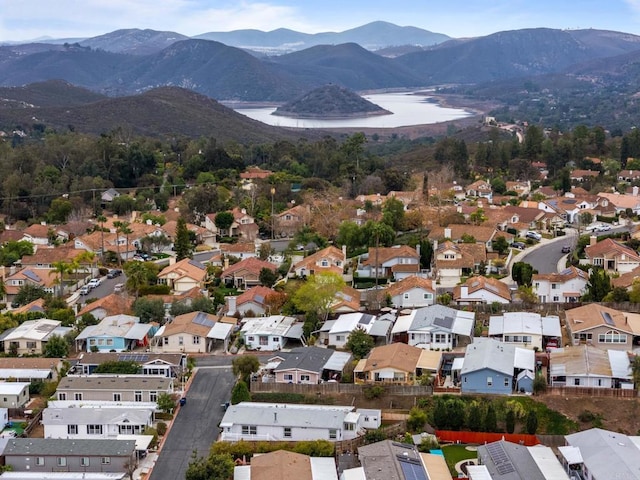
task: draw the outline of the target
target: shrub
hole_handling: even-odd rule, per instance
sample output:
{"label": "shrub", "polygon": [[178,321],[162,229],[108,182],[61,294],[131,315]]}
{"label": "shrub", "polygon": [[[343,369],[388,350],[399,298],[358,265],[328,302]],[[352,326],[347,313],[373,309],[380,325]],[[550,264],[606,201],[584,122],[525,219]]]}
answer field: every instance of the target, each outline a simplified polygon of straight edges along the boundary
{"label": "shrub", "polygon": [[158,435],[163,436],[166,434],[167,430],[167,424],[164,422],[158,422],[156,428]]}
{"label": "shrub", "polygon": [[380,385],[374,385],[372,386],[368,386],[363,389],[363,394],[365,398],[369,400],[376,399],[382,396],[385,392],[385,388]]}

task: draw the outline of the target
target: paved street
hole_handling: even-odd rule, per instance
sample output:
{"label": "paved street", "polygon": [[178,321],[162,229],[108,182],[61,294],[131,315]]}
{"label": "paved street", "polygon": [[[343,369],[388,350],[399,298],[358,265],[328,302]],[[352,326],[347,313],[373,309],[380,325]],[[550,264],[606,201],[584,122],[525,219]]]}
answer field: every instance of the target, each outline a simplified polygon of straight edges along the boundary
{"label": "paved street", "polygon": [[[221,407],[222,403],[229,401],[234,379],[230,366],[199,366],[186,396],[187,404],[181,407],[170,431],[151,475],[151,480],[179,480],[183,479],[193,451],[197,450],[199,456],[208,455],[211,444],[216,441],[219,433],[219,424],[224,413]],[[218,357],[229,363],[232,357]]]}

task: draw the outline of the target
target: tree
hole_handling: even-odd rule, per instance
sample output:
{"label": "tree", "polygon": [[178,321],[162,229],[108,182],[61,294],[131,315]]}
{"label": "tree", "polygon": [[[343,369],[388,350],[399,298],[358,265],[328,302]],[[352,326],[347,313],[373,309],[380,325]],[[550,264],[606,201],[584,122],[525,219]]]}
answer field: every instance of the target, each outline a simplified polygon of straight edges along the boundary
{"label": "tree", "polygon": [[509,245],[507,241],[504,236],[500,235],[492,242],[492,248],[496,251],[503,255],[508,251],[509,247]]}
{"label": "tree", "polygon": [[544,393],[546,391],[547,387],[547,382],[546,377],[542,374],[536,374],[536,375],[533,382],[533,390],[534,394]]}
{"label": "tree", "polygon": [[234,221],[234,217],[232,213],[227,211],[217,213],[214,219],[214,223],[217,228],[220,232],[226,232],[227,236],[231,236],[229,230],[232,225]]}
{"label": "tree", "polygon": [[593,268],[589,276],[589,280],[586,287],[587,292],[583,297],[584,301],[600,302],[612,289],[610,277],[604,269],[600,268]]}
{"label": "tree", "polygon": [[260,362],[258,358],[254,355],[242,355],[244,356],[239,356],[233,359],[232,363],[233,373],[248,385],[249,385],[250,379],[251,374],[257,372],[260,367]]}
{"label": "tree", "polygon": [[238,380],[234,386],[231,393],[231,404],[234,405],[246,401],[251,401],[251,396],[247,384],[242,380]]}
{"label": "tree", "polygon": [[[132,231],[129,227],[129,222],[125,221],[114,221],[113,224],[116,229],[116,233],[118,237],[122,234],[125,234],[125,246],[126,250],[125,253],[125,257],[128,257],[129,247],[128,235],[132,233]],[[118,260],[118,264],[122,266],[122,257],[120,251],[120,245],[119,238],[116,239],[116,244]]]}
{"label": "tree", "polygon": [[331,309],[331,305],[335,302],[335,295],[344,288],[345,283],[341,275],[333,272],[323,272],[315,275],[310,275],[306,281],[293,295],[292,300],[295,306],[300,310],[306,313],[314,313],[325,321]]}
{"label": "tree", "polygon": [[174,243],[174,247],[176,252],[176,256],[177,260],[181,260],[185,258],[191,258],[192,256],[193,246],[190,239],[189,231],[186,224],[184,217],[179,217],[177,222],[176,229],[176,234]]}
{"label": "tree", "polygon": [[624,302],[629,301],[630,297],[629,291],[624,287],[619,286],[613,288],[603,299],[604,302]]}
{"label": "tree", "polygon": [[515,429],[515,414],[513,410],[509,409],[506,414],[505,422],[506,426],[506,431],[511,434],[514,433]]}
{"label": "tree", "polygon": [[141,289],[157,279],[158,267],[152,262],[129,261],[124,264],[123,269],[127,277],[126,284],[128,291],[134,294],[137,299]]}
{"label": "tree", "polygon": [[68,355],[69,351],[69,346],[66,340],[62,337],[58,335],[52,335],[46,343],[44,347],[43,353],[45,357],[50,358],[64,358]]}
{"label": "tree", "polygon": [[56,278],[55,282],[58,286],[58,296],[61,297],[63,296],[64,286],[64,275],[71,273],[72,269],[72,265],[64,260],[61,260],[52,262],[52,268],[49,272],[49,275],[55,274],[59,276]]}
{"label": "tree", "polygon": [[105,252],[104,243],[104,224],[107,220],[107,218],[103,215],[97,215],[96,220],[100,223],[101,241],[101,248],[100,252],[101,262],[104,263]]}
{"label": "tree", "polygon": [[171,413],[175,407],[176,403],[174,397],[167,393],[160,393],[157,397],[157,401],[158,409],[166,413]]}
{"label": "tree", "polygon": [[264,266],[260,271],[259,276],[259,280],[260,284],[269,288],[273,286],[276,282],[278,278],[277,274],[270,268]]}
{"label": "tree", "polygon": [[399,200],[394,197],[390,197],[382,204],[382,211],[383,215],[382,222],[392,227],[395,232],[399,231],[403,229],[405,213],[404,204]]}
{"label": "tree", "polygon": [[536,433],[538,426],[538,421],[537,414],[535,410],[531,409],[528,414],[526,420],[526,433],[532,435]]}
{"label": "tree", "polygon": [[631,364],[631,368],[632,376],[635,387],[635,389],[640,389],[640,355],[635,355]]}
{"label": "tree", "polygon": [[433,417],[433,422],[436,428],[443,430],[449,428],[449,423],[448,412],[446,406],[446,400],[442,397],[436,397],[435,404],[432,415]]}
{"label": "tree", "polygon": [[427,421],[427,416],[426,412],[422,409],[417,407],[412,407],[409,413],[409,416],[407,420],[407,427],[410,431],[415,432],[419,432],[423,431],[424,426]]}
{"label": "tree", "polygon": [[357,327],[348,336],[345,348],[350,351],[357,360],[366,357],[375,345],[375,342],[372,336],[367,333],[364,329]]}
{"label": "tree", "polygon": [[465,409],[465,403],[461,399],[457,398],[449,398],[446,403],[447,414],[449,418],[449,424],[451,430],[460,430],[464,426],[466,414]]}
{"label": "tree", "polygon": [[474,431],[481,431],[483,428],[483,416],[482,407],[480,403],[475,401],[470,405],[467,423],[469,430]]}
{"label": "tree", "polygon": [[229,480],[233,475],[235,464],[231,455],[225,454],[211,454],[207,457],[197,457],[197,452],[194,451],[185,473],[185,480]]}
{"label": "tree", "polygon": [[49,223],[56,224],[58,223],[61,224],[66,222],[73,209],[73,204],[69,200],[62,198],[56,198],[51,201],[49,210],[47,214],[47,219]]}
{"label": "tree", "polygon": [[529,264],[525,262],[515,262],[512,268],[512,277],[515,282],[520,286],[531,286],[532,277],[533,273],[533,267]]}
{"label": "tree", "polygon": [[164,303],[162,299],[152,299],[144,297],[140,297],[135,300],[132,306],[133,311],[136,316],[140,318],[140,323],[145,323],[156,322],[161,323],[164,321],[165,311]]}
{"label": "tree", "polygon": [[497,432],[497,418],[495,409],[492,403],[489,403],[486,413],[484,421],[484,432]]}
{"label": "tree", "polygon": [[21,306],[25,305],[31,302],[40,298],[44,298],[47,296],[47,292],[40,286],[29,283],[25,283],[18,291],[14,298],[14,302]]}

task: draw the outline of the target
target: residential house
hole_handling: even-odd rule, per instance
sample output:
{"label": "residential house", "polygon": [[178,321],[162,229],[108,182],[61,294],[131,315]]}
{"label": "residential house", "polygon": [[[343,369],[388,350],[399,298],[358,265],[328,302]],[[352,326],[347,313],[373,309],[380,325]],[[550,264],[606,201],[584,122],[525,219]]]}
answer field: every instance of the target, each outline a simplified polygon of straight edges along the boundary
{"label": "residential house", "polygon": [[98,320],[101,320],[108,316],[118,315],[124,313],[126,314],[132,311],[133,298],[128,296],[115,293],[113,293],[86,304],[80,310],[76,316],[78,320],[85,314],[90,314]]}
{"label": "residential house", "polygon": [[273,315],[268,317],[248,318],[243,319],[243,325],[241,329],[241,333],[247,350],[274,351],[279,350],[284,347],[289,339],[293,340],[302,341],[302,324],[297,322],[295,318],[279,315]]}
{"label": "residential house", "polygon": [[434,350],[447,350],[466,345],[472,341],[475,321],[475,312],[469,312],[455,309],[442,305],[437,304],[415,310],[409,314],[399,316],[392,329],[392,334],[395,341],[401,341],[420,348]]}
{"label": "residential house", "polygon": [[503,342],[520,346],[524,348],[530,348],[535,350],[542,351],[546,348],[548,342],[552,341],[553,345],[557,346],[561,344],[562,338],[562,330],[559,317],[553,315],[545,316],[532,312],[506,312],[501,315],[494,315],[490,316],[488,336]]}
{"label": "residential house", "polygon": [[214,315],[199,311],[195,311],[177,316],[167,323],[160,327],[153,337],[154,351],[158,351],[164,353],[206,353],[211,350],[211,346],[207,336],[216,323],[216,318]]}
{"label": "residential house", "polygon": [[549,377],[551,386],[584,387],[602,388],[633,389],[633,380],[630,360],[627,352],[616,350],[606,350],[587,345],[580,345],[575,347],[560,348],[551,350],[550,355]]}
{"label": "residential house", "polygon": [[511,303],[512,299],[511,295],[511,291],[507,284],[491,277],[477,276],[472,276],[465,281],[462,285],[455,286],[453,290],[453,299],[457,305],[488,304],[498,303],[505,304]]}
{"label": "residential house", "polygon": [[284,480],[292,477],[298,480],[338,480],[336,464],[334,459],[329,457],[312,457],[303,454],[282,450],[253,456],[250,465],[236,465],[234,472],[234,479],[253,480]]}
{"label": "residential house", "polygon": [[50,269],[46,268],[32,268],[30,267],[19,270],[14,273],[7,276],[4,280],[7,300],[11,302],[19,292],[21,288],[27,285],[39,287],[43,289],[46,293],[55,294],[58,289],[59,276]]}
{"label": "residential house", "polygon": [[631,271],[611,279],[611,283],[613,287],[621,287],[630,290],[633,288],[634,284],[636,284],[640,278],[640,265]]}
{"label": "residential house", "polygon": [[254,242],[240,242],[236,243],[220,243],[220,250],[221,254],[226,258],[232,258],[239,260],[244,260],[250,258],[254,258],[258,257],[256,246]]}
{"label": "residential house", "polygon": [[56,391],[56,399],[59,400],[125,402],[157,402],[158,395],[164,393],[173,394],[173,378],[155,376],[129,375],[69,376],[61,378]]}
{"label": "residential house", "polygon": [[616,213],[625,212],[629,209],[636,215],[640,214],[640,196],[638,193],[638,187],[634,187],[631,194],[608,193],[604,192],[599,193],[598,197],[605,198],[614,206]]}
{"label": "residential house", "polygon": [[74,362],[74,373],[85,375],[89,375],[94,373],[98,366],[106,362],[134,362],[140,365],[140,369],[139,374],[143,375],[156,376],[156,375],[173,378],[179,377],[187,368],[187,355],[174,353],[133,352],[85,352],[80,354]]}
{"label": "residential house", "polygon": [[119,435],[141,435],[147,427],[152,427],[154,410],[111,408],[105,408],[44,408],[41,423],[44,427],[44,438],[67,439],[83,439],[115,438]]}
{"label": "residential house", "polygon": [[248,166],[245,171],[240,173],[240,178],[243,180],[253,181],[258,180],[262,180],[267,178],[273,174],[273,172],[268,170],[263,169],[258,166]]}
{"label": "residential house", "polygon": [[119,192],[113,188],[110,188],[101,193],[101,201],[105,203],[109,203],[113,201],[116,198],[120,196]]}
{"label": "residential house", "polygon": [[373,315],[359,312],[349,313],[340,315],[336,320],[331,323],[331,327],[328,332],[327,345],[335,346],[337,348],[344,348],[347,342],[349,336],[354,330],[359,329],[369,334],[377,318]]}
{"label": "residential house", "polygon": [[357,410],[352,406],[337,406],[242,402],[228,407],[220,423],[221,433],[220,441],[296,441],[317,440],[340,441],[353,439],[364,434],[366,428],[378,428],[381,423],[381,415],[379,409],[374,416],[367,411],[366,415]]}
{"label": "residential house", "polygon": [[405,245],[399,246],[374,248],[369,248],[366,258],[360,258],[360,263],[358,266],[358,274],[360,277],[373,278],[390,278],[393,276],[397,281],[409,276],[416,275],[420,270],[420,254],[413,248]]}
{"label": "residential house", "polygon": [[435,249],[434,256],[434,261],[436,277],[441,287],[453,287],[459,283],[462,277],[471,275],[479,269],[481,263],[486,263],[487,257],[484,245],[459,243],[455,244],[450,241],[445,241]]}
{"label": "residential house", "polygon": [[60,321],[45,319],[39,319],[35,320],[29,320],[22,323],[17,327],[5,330],[0,336],[0,345],[5,353],[22,354],[29,354],[42,353],[47,342],[51,337],[57,336],[63,337],[73,329],[70,327],[62,327]]}
{"label": "residential house", "polygon": [[464,360],[460,372],[461,390],[463,394],[471,393],[482,394],[503,394],[508,395],[512,393],[514,389],[519,390],[519,386],[516,382],[516,377],[524,370],[535,372],[535,354],[533,350],[521,348],[514,345],[487,338],[478,338],[466,348]]}
{"label": "residential house", "polygon": [[45,307],[44,309],[45,299],[43,298],[39,298],[27,304],[17,308],[11,310],[12,315],[16,315],[33,313],[44,314],[45,312]]}
{"label": "residential house", "polygon": [[6,465],[11,465],[14,472],[29,472],[40,473],[45,478],[46,472],[60,471],[85,473],[90,478],[90,472],[126,472],[135,462],[135,440],[95,439],[79,441],[72,439],[17,438],[13,438],[8,441],[3,453]]}
{"label": "residential house", "polygon": [[290,238],[304,226],[308,224],[310,220],[310,210],[308,206],[302,205],[297,205],[276,215],[273,221],[274,233],[275,237]]}
{"label": "residential house", "polygon": [[502,236],[509,240],[513,237],[511,234],[498,230],[493,226],[474,225],[462,224],[452,224],[446,227],[434,227],[429,233],[428,237],[434,244],[434,249],[437,249],[437,245],[448,240],[455,243],[462,244],[471,242],[483,245],[487,251],[492,251],[492,243],[498,236]]}
{"label": "residential house", "polygon": [[582,182],[596,178],[600,175],[600,171],[594,170],[574,169],[570,174],[570,180],[577,182]]}
{"label": "residential house", "polygon": [[389,440],[382,441],[358,447],[357,458],[362,466],[344,470],[341,479],[345,480],[356,479],[389,479],[408,480],[412,479],[449,480],[451,476],[443,456],[419,452],[416,446]]}
{"label": "residential house", "polygon": [[[550,447],[540,445],[528,446],[503,440],[478,446],[478,465],[470,472],[470,479],[475,480],[489,479],[496,480],[570,480],[568,475]],[[486,476],[482,476],[482,472],[486,472]]]}
{"label": "residential house", "polygon": [[201,289],[205,288],[207,277],[207,269],[205,265],[195,260],[186,258],[174,263],[170,261],[170,265],[164,268],[158,275],[158,283],[168,285],[175,292],[179,293],[188,291],[195,287]]}
{"label": "residential house", "polygon": [[391,299],[391,304],[396,308],[417,308],[434,305],[436,297],[436,292],[433,287],[432,280],[414,276],[410,276],[393,284],[386,289],[386,293]]}
{"label": "residential house", "polygon": [[487,182],[483,180],[479,180],[474,182],[466,187],[466,193],[467,197],[482,198],[487,198],[491,203],[493,194],[491,185]]}
{"label": "residential house", "polygon": [[[85,250],[76,248],[72,245],[67,246],[51,247],[40,247],[35,251],[33,255],[26,255],[21,258],[20,263],[23,268],[49,269],[53,269],[55,263],[60,261],[70,263],[74,262],[77,257],[87,252]],[[83,263],[78,265],[79,270],[91,273],[96,262],[95,260]]]}
{"label": "residential house", "polygon": [[570,340],[574,346],[585,344],[594,346],[601,349],[608,349],[632,351],[634,335],[640,334],[639,323],[640,315],[616,310],[594,303],[592,303],[566,311],[566,325]]}
{"label": "residential house", "polygon": [[354,370],[354,382],[367,384],[376,383],[392,383],[408,385],[414,385],[422,374],[436,371],[439,367],[441,352],[431,352],[403,343],[394,343],[373,348],[367,357],[360,360]]}
{"label": "residential house", "polygon": [[334,300],[330,307],[331,312],[335,314],[340,313],[351,313],[360,311],[362,309],[361,302],[361,295],[360,291],[352,287],[345,285],[342,290],[336,293]]}
{"label": "residential house", "polygon": [[18,409],[24,407],[30,400],[29,388],[30,384],[29,382],[23,382],[5,381],[0,383],[0,408],[5,408]]}
{"label": "residential house", "polygon": [[293,272],[299,277],[305,277],[308,275],[313,275],[325,272],[332,272],[342,276],[344,270],[346,257],[346,250],[339,249],[333,246],[329,246],[303,259],[292,267]]}
{"label": "residential house", "polygon": [[412,191],[388,191],[387,199],[393,198],[402,202],[405,211],[409,211],[410,207],[415,206],[420,202],[422,195],[420,191],[416,190]]}
{"label": "residential house", "polygon": [[49,237],[49,233],[50,227],[45,224],[32,224],[23,231],[23,236],[22,240],[33,244],[37,246],[47,246],[50,242]]}
{"label": "residential house", "polygon": [[290,352],[279,352],[278,356],[283,358],[280,362],[273,370],[275,376],[274,378],[276,383],[290,383],[315,384],[330,380],[339,380],[343,374],[345,366],[351,361],[351,354],[347,352],[340,352],[330,349],[310,346],[306,347],[293,348]]}
{"label": "residential house", "polygon": [[58,358],[28,357],[2,357],[0,360],[0,380],[6,381],[10,379],[20,382],[24,382],[57,380],[59,373],[64,367],[62,359]]}
{"label": "residential house", "polygon": [[589,279],[588,273],[571,265],[561,272],[557,273],[544,274],[534,273],[532,279],[532,283],[534,292],[537,296],[540,303],[558,303],[577,302],[586,291],[586,287]]}
{"label": "residential house", "polygon": [[516,193],[519,197],[526,196],[531,192],[531,183],[528,179],[527,181],[506,181],[505,183],[507,191],[511,191]]}
{"label": "residential house", "polygon": [[609,273],[623,274],[631,271],[640,265],[640,255],[633,249],[625,245],[610,238],[598,242],[596,237],[592,235],[590,243],[585,249],[586,263],[601,267]]}
{"label": "residential house", "polygon": [[84,349],[88,352],[95,351],[116,352],[120,352],[148,346],[153,326],[149,324],[140,323],[140,318],[130,315],[121,314],[117,315],[104,317],[97,325],[90,325],[84,328],[75,339],[76,351]]}
{"label": "residential house", "polygon": [[275,272],[277,268],[274,264],[255,258],[248,258],[226,268],[225,268],[221,276],[221,280],[227,284],[243,290],[260,284],[260,273],[263,267]]}
{"label": "residential house", "polygon": [[[187,230],[195,235],[196,243],[200,243],[211,246],[216,246],[216,238],[215,234],[207,229],[191,223],[186,223]],[[170,220],[160,227],[161,229],[167,237],[173,240],[176,238],[177,220]]]}
{"label": "residential house", "polygon": [[263,315],[270,313],[270,307],[267,301],[268,297],[277,293],[272,289],[264,286],[258,285],[247,290],[236,297],[226,297],[228,304],[228,309],[227,313],[231,315],[238,313],[244,316],[248,316],[253,317]]}
{"label": "residential house", "polygon": [[[216,213],[206,214],[204,222],[204,228],[222,237],[237,237],[241,236],[247,240],[254,241],[258,228],[254,218],[247,213],[246,209],[236,207],[230,212],[233,216],[233,221],[231,225],[228,229],[222,230],[218,229],[215,222]],[[252,225],[254,228],[249,229],[245,226]]]}

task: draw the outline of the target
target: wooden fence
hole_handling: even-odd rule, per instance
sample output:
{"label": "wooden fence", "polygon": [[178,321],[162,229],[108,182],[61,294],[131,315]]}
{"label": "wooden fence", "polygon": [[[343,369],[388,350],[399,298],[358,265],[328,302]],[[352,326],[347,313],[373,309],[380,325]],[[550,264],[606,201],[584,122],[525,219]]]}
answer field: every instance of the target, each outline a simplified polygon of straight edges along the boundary
{"label": "wooden fence", "polygon": [[579,396],[605,397],[626,398],[637,398],[637,390],[618,389],[610,388],[584,387],[564,386],[562,387],[547,387],[545,395],[552,395],[572,397]]}
{"label": "wooden fence", "polygon": [[283,383],[252,381],[250,387],[251,392],[267,392],[290,393],[310,395],[353,394],[362,394],[364,390],[371,386],[382,386],[385,394],[403,396],[418,396],[431,395],[433,391],[432,387],[428,386],[388,385],[387,384],[381,385],[376,384],[368,385],[340,383],[302,384]]}
{"label": "wooden fence", "polygon": [[[366,436],[360,436],[353,439],[340,441],[335,442],[335,456],[349,452],[353,452],[357,451],[357,448],[366,444]],[[383,427],[388,439],[393,439],[406,433],[406,422],[401,422]]]}

